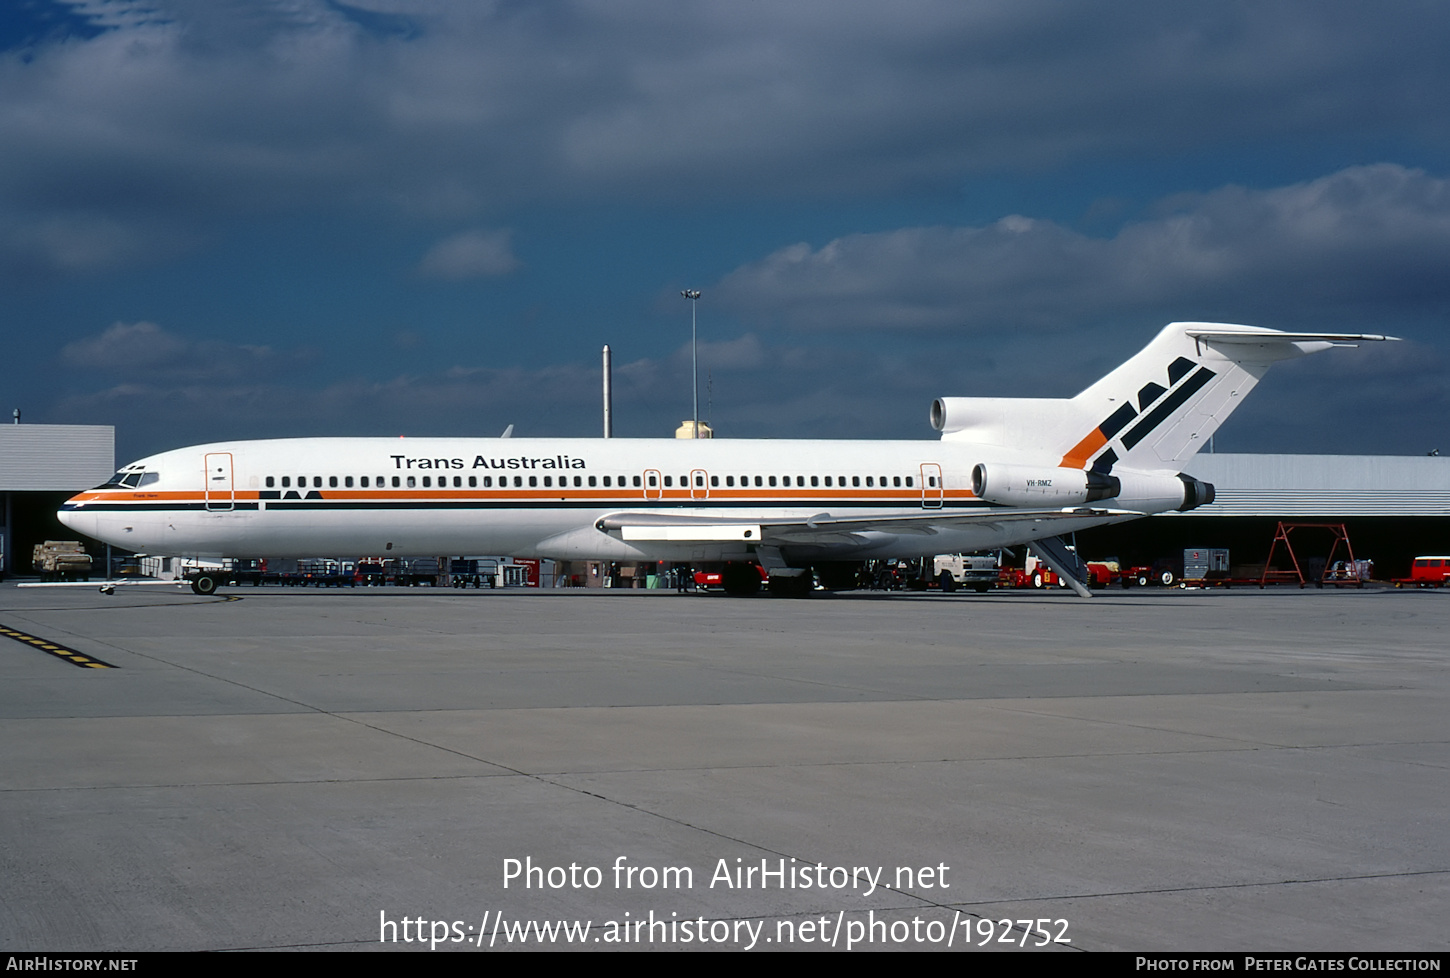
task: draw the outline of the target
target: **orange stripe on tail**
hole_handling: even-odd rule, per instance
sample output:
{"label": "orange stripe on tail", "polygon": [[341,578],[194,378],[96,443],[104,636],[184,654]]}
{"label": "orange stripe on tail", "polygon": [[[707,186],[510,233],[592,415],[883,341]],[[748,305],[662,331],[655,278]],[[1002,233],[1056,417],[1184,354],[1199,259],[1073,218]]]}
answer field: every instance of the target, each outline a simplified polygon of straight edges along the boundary
{"label": "orange stripe on tail", "polygon": [[1107,443],[1108,439],[1099,429],[1095,428],[1081,441],[1064,456],[1060,463],[1060,467],[1075,468],[1086,468],[1086,464],[1089,458]]}

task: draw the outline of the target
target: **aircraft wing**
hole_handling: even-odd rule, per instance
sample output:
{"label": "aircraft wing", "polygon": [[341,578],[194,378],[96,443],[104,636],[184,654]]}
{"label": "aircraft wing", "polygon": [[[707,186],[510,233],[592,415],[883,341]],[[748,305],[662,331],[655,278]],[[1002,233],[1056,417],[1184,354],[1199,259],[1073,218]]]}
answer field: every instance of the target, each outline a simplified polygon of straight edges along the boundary
{"label": "aircraft wing", "polygon": [[809,517],[739,518],[702,517],[661,513],[614,513],[596,522],[598,530],[619,532],[626,541],[712,542],[733,541],[763,543],[768,545],[850,543],[860,542],[857,534],[873,531],[928,536],[945,529],[969,526],[988,526],[1091,518],[1105,524],[1143,517],[1141,512],[1085,507],[1049,509],[982,508],[971,511],[927,511],[904,515],[835,516],[826,511]]}

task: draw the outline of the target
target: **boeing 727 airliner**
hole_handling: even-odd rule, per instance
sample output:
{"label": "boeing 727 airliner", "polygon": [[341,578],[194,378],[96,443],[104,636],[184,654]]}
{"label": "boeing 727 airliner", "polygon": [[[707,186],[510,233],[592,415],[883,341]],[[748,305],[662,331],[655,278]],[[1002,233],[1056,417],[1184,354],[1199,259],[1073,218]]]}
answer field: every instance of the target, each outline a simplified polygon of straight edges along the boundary
{"label": "boeing 727 airliner", "polygon": [[[1211,503],[1215,490],[1181,470],[1274,362],[1330,348],[1392,337],[1367,334],[1303,333],[1215,323],[1173,323],[1130,360],[1072,399],[943,397],[930,410],[938,441],[404,438],[310,438],[216,443],[166,452],[124,466],[108,483],[68,499],[58,516],[79,533],[140,553],[207,558],[481,553],[563,560],[727,562],[726,589],[741,594],[759,588],[758,562],[769,572],[772,588],[793,594],[808,590],[813,569],[827,587],[852,581],[857,561],[963,552],[1030,543],[1091,527]],[[204,575],[192,583],[201,594],[214,590],[219,579]]]}

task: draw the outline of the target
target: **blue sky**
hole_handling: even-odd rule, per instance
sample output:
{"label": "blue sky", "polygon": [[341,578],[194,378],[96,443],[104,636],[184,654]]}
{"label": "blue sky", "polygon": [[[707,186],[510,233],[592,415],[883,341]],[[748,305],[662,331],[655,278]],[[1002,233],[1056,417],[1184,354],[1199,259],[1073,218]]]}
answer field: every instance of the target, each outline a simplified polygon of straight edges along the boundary
{"label": "blue sky", "polygon": [[599,347],[615,349],[617,435],[666,436],[690,412],[688,288],[698,288],[703,402],[721,437],[931,437],[926,410],[936,395],[1070,396],[1137,349],[1168,321],[1206,319],[1297,329],[1391,332],[1406,342],[1324,355],[1278,368],[1218,435],[1219,451],[1421,453],[1450,447],[1450,126],[1442,103],[1450,85],[1450,10],[1437,3],[879,2],[727,3],[233,0],[14,0],[0,8],[0,316],[7,400],[31,423],[114,423],[123,458],[212,439],[323,434],[597,434]]}

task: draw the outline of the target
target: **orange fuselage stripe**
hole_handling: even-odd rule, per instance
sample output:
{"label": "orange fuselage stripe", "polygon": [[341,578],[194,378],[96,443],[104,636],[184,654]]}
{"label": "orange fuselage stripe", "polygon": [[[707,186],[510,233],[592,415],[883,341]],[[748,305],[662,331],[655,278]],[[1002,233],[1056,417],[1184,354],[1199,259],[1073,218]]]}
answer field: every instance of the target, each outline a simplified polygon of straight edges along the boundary
{"label": "orange fuselage stripe", "polygon": [[[744,504],[770,505],[785,499],[869,499],[905,505],[917,504],[923,497],[920,491],[904,493],[898,490],[798,487],[755,490],[712,487],[707,491],[702,488],[641,489],[636,487],[625,491],[604,489],[575,489],[571,487],[521,489],[509,487],[505,489],[376,490],[312,489],[301,491],[324,493],[323,501],[527,500],[555,499],[609,505],[657,500],[686,501],[693,499],[730,499]],[[209,500],[204,492],[171,491],[167,492],[85,492],[72,498],[79,502],[114,502],[119,500],[142,502],[178,501],[203,502]],[[230,493],[213,492],[209,501],[257,501],[261,498],[259,490],[238,490]],[[968,489],[928,489],[926,499],[975,499]],[[274,502],[298,501],[278,499]]]}

